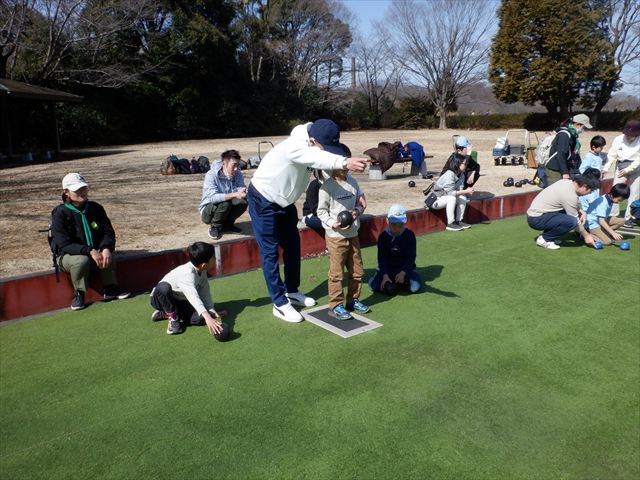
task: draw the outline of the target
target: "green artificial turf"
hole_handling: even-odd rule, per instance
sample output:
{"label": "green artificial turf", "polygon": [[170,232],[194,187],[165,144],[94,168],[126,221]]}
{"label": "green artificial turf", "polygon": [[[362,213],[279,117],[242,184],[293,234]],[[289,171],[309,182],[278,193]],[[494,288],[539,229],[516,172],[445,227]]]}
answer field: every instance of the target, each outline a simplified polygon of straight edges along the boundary
{"label": "green artificial turf", "polygon": [[[440,478],[631,479],[640,477],[640,340],[638,306],[640,287],[640,240],[632,238],[628,253],[611,246],[599,252],[569,241],[558,252],[534,246],[534,233],[520,216],[459,232],[446,232],[418,237],[418,263],[426,288],[419,294],[387,298],[364,289],[362,300],[373,308],[368,316],[385,326],[346,340],[307,322],[292,326],[273,317],[260,270],[211,281],[214,298],[240,336],[227,344],[217,343],[203,327],[191,327],[181,336],[167,336],[165,322],[151,323],[147,295],[0,326],[0,479],[178,478],[307,478],[408,479]],[[303,261],[301,289],[326,302],[326,256]],[[367,275],[375,268],[375,247],[363,251]]]}

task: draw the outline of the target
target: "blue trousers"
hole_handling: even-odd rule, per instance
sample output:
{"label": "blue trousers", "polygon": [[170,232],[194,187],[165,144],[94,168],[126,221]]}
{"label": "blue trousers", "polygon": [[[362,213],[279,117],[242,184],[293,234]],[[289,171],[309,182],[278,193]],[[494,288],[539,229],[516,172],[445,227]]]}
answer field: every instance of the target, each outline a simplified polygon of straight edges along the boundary
{"label": "blue trousers", "polygon": [[[405,276],[405,283],[396,285],[401,286],[412,293],[415,293],[420,290],[422,283],[421,279],[419,275],[415,270],[410,270]],[[377,292],[381,292],[380,287],[382,282],[383,274],[377,269],[375,275],[369,279],[368,284],[372,291]],[[393,282],[395,275],[399,272],[397,272],[389,276]]]}
{"label": "blue trousers", "polygon": [[[300,282],[300,263],[301,249],[299,232],[297,227],[298,217],[297,210],[294,204],[284,207],[268,201],[250,183],[248,190],[249,214],[251,218],[253,230],[260,252],[263,272],[269,293],[273,303],[277,306],[281,306],[289,302],[284,293],[297,293]],[[280,275],[278,246],[282,248],[284,264],[284,283]]]}
{"label": "blue trousers", "polygon": [[552,241],[561,237],[576,228],[578,224],[578,219],[563,212],[548,212],[536,217],[527,216],[528,225],[533,229],[543,231],[542,236],[546,241]]}

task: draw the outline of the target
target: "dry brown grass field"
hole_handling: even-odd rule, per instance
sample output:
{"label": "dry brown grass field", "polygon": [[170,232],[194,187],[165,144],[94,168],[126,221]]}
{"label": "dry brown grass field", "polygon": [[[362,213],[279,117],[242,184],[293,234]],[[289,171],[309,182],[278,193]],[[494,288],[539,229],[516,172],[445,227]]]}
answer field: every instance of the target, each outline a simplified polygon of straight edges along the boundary
{"label": "dry brown grass field", "polygon": [[[51,257],[45,233],[38,232],[47,227],[51,211],[60,201],[62,176],[70,172],[80,172],[90,184],[90,198],[104,205],[117,231],[117,256],[182,248],[194,241],[211,241],[207,234],[207,226],[201,223],[198,211],[204,174],[163,176],[159,172],[160,161],[171,154],[186,158],[203,155],[215,160],[225,149],[236,148],[246,158],[257,154],[259,140],[269,140],[276,144],[286,136],[180,141],[116,146],[64,152],[70,160],[13,166],[0,169],[0,278],[49,270],[51,266]],[[425,146],[429,171],[439,173],[452,148],[452,135],[467,135],[477,152],[483,175],[476,186],[476,197],[500,195],[538,189],[528,185],[520,189],[502,187],[502,182],[509,176],[519,179],[533,177],[534,170],[519,166],[495,166],[491,152],[497,137],[505,135],[506,131],[488,130],[461,131],[447,130],[379,130],[344,132],[341,138],[356,156],[381,141],[417,141]],[[394,164],[384,181],[369,180],[368,172],[355,175],[365,192],[368,202],[367,215],[383,214],[392,203],[401,202],[410,210],[424,207],[422,189],[428,181],[409,176],[410,166]],[[583,156],[588,150],[589,140],[595,134],[604,135],[609,146],[618,132],[600,132],[586,131],[581,136]],[[250,219],[246,212],[238,222],[244,233],[235,235],[225,234],[219,242],[252,234]],[[514,133],[510,137],[510,143],[522,143],[523,135]],[[244,174],[247,184],[255,170],[245,170]],[[417,182],[416,188],[409,188],[407,184],[412,178]],[[304,195],[297,203],[300,217]],[[546,132],[536,132],[541,142]],[[531,144],[536,145],[536,137],[531,133]]]}

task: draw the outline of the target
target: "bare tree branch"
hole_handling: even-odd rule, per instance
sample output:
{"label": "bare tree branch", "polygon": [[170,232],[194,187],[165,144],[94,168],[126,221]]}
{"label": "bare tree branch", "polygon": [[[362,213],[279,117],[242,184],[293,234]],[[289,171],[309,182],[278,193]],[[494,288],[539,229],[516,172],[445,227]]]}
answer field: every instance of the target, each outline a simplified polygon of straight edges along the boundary
{"label": "bare tree branch", "polygon": [[457,98],[470,87],[486,77],[486,69],[490,44],[488,36],[489,26],[495,19],[495,3],[482,0],[434,0],[420,3],[404,0],[394,2],[391,16],[394,29],[404,34],[398,36],[397,45],[402,54],[405,66],[426,89],[440,119],[440,128],[446,128],[446,114],[455,103]]}

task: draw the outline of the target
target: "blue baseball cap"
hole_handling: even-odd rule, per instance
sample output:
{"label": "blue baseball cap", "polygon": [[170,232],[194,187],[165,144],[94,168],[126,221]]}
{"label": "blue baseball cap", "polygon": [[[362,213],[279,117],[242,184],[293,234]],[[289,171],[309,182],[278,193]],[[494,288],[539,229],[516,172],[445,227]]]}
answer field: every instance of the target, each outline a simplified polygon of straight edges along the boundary
{"label": "blue baseball cap", "polygon": [[456,139],[455,146],[459,148],[466,148],[470,146],[471,144],[466,137],[462,136],[460,136]]}
{"label": "blue baseball cap", "polygon": [[390,223],[406,223],[407,219],[406,213],[406,209],[402,205],[398,204],[393,204],[389,209],[387,217]]}
{"label": "blue baseball cap", "polygon": [[345,156],[345,151],[340,141],[340,130],[336,123],[328,119],[319,119],[312,123],[308,130],[309,137],[313,138],[324,147],[325,150],[331,153],[338,155]]}

